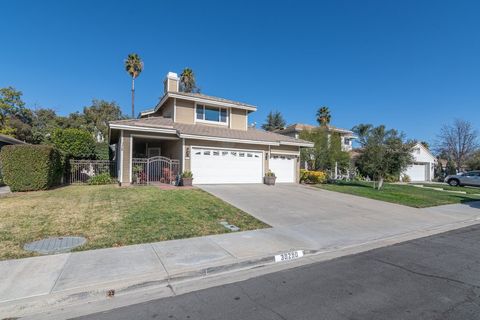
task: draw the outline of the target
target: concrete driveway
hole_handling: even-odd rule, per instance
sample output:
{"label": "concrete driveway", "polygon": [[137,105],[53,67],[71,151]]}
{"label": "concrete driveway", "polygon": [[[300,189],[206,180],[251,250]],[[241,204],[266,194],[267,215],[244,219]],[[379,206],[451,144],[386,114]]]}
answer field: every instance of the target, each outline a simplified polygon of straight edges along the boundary
{"label": "concrete driveway", "polygon": [[293,184],[279,184],[273,187],[257,184],[255,185],[204,185],[200,187],[204,190],[249,213],[272,226],[269,233],[282,240],[287,238],[303,244],[304,248],[316,249],[315,250],[340,247],[387,238],[413,232],[419,232],[420,237],[423,230],[428,230],[468,220],[480,218],[479,203],[467,205],[455,205],[424,209],[417,209],[385,202]]}

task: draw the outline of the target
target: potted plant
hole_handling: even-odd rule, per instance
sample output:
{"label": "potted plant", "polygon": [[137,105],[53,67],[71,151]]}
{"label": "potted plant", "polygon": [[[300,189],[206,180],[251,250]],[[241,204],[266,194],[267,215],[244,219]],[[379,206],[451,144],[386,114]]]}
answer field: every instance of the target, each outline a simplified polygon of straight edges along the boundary
{"label": "potted plant", "polygon": [[190,171],[184,171],[181,175],[181,179],[183,187],[184,186],[192,186],[193,176],[192,172]]}
{"label": "potted plant", "polygon": [[143,167],[141,165],[137,165],[133,167],[134,181],[136,184],[140,184],[142,179]]}
{"label": "potted plant", "polygon": [[276,177],[274,173],[270,170],[265,174],[264,181],[264,183],[267,185],[275,185]]}

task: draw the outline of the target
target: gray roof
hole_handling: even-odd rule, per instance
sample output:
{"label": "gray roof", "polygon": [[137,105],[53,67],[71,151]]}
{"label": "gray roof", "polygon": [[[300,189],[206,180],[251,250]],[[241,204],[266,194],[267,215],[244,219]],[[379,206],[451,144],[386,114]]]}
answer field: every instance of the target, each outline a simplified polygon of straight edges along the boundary
{"label": "gray roof", "polygon": [[171,92],[178,95],[182,95],[186,97],[191,97],[198,98],[220,102],[238,105],[239,106],[252,108],[256,108],[256,106],[249,104],[232,100],[222,98],[203,94],[197,93],[176,92]]}
{"label": "gray roof", "polygon": [[264,142],[290,144],[288,143],[310,145],[313,143],[307,141],[286,136],[253,128],[248,128],[248,130],[236,130],[225,127],[204,125],[205,124],[194,124],[174,123],[171,118],[155,117],[151,117],[147,118],[133,119],[126,120],[112,121],[108,124],[130,126],[142,128],[163,129],[174,129],[180,135],[193,135],[198,136],[222,138],[238,140],[248,140]]}
{"label": "gray roof", "polygon": [[12,144],[10,145],[17,144],[25,144],[25,142],[6,135],[0,134],[0,142],[2,142],[6,144]]}
{"label": "gray roof", "polygon": [[[276,130],[275,132],[282,134],[294,132],[300,132],[304,130],[310,130],[319,127],[308,124],[295,123],[288,126],[283,129]],[[341,133],[349,135],[354,135],[354,134],[351,130],[343,129],[331,125],[327,125],[327,127],[329,131]]]}

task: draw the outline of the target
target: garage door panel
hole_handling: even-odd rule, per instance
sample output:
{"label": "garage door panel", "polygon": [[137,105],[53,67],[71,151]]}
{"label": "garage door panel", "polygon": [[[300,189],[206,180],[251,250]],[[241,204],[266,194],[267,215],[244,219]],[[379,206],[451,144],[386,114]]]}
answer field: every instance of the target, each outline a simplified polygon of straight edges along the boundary
{"label": "garage door panel", "polygon": [[292,183],[296,181],[295,177],[296,167],[296,158],[287,156],[274,156],[270,158],[269,169],[277,176],[276,182],[283,183]]}
{"label": "garage door panel", "polygon": [[234,183],[261,183],[263,174],[262,159],[262,152],[256,152],[222,149],[193,148],[191,164],[191,170],[194,176],[194,182],[197,184],[211,184]]}
{"label": "garage door panel", "polygon": [[426,165],[424,164],[414,164],[407,168],[406,174],[410,177],[411,181],[426,181]]}

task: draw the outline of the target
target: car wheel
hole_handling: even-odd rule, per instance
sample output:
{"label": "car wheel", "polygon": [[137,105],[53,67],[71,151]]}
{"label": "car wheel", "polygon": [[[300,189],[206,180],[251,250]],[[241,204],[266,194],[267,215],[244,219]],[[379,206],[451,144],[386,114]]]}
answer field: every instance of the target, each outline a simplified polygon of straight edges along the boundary
{"label": "car wheel", "polygon": [[451,186],[455,186],[453,187],[459,186],[459,180],[455,179],[452,179],[448,181],[448,184]]}

